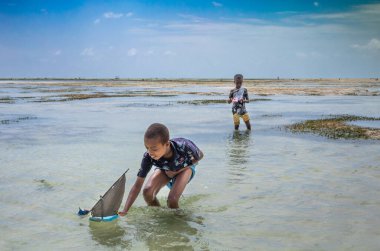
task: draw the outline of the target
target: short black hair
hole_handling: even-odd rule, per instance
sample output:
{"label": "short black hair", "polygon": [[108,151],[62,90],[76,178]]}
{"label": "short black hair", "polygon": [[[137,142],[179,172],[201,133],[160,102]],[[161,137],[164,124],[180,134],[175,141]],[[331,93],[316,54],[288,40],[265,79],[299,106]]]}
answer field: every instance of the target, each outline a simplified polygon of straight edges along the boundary
{"label": "short black hair", "polygon": [[234,76],[234,80],[237,80],[235,79],[239,78],[243,79],[243,75],[241,74],[237,74]]}
{"label": "short black hair", "polygon": [[163,144],[169,141],[169,132],[168,128],[164,125],[159,123],[152,123],[147,129],[144,136],[144,139],[155,139],[159,138],[161,143]]}

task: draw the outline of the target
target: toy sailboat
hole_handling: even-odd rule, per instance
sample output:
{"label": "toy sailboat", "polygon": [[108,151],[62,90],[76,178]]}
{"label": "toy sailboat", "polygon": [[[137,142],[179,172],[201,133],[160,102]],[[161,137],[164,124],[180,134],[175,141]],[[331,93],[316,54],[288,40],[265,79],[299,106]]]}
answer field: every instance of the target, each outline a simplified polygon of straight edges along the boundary
{"label": "toy sailboat", "polygon": [[90,220],[99,222],[104,221],[111,221],[118,218],[118,211],[122,202],[125,190],[125,185],[126,179],[125,175],[129,169],[127,169],[120,177],[108,190],[103,196],[101,196],[97,203],[93,206],[91,210],[82,210],[80,207],[79,210],[78,215],[86,215],[91,212]]}

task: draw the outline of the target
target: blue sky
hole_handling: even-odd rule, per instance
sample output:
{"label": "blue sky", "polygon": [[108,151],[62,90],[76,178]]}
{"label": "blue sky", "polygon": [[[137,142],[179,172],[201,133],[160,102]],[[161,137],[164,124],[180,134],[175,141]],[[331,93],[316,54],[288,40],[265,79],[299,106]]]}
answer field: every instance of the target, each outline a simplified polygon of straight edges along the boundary
{"label": "blue sky", "polygon": [[309,1],[305,0],[277,1],[139,1],[84,1],[43,1],[1,0],[0,5],[0,77],[92,77],[107,78],[117,76],[127,78],[230,78],[236,73],[241,73],[250,78],[273,78],[278,76],[284,78],[365,77],[380,77],[380,1],[326,1]]}

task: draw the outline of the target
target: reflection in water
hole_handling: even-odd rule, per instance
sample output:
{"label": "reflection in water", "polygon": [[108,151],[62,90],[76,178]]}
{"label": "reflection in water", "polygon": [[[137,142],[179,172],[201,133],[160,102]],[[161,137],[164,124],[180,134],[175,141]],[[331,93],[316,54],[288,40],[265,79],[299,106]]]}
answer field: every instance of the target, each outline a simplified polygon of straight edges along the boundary
{"label": "reflection in water", "polygon": [[231,183],[243,181],[245,177],[244,173],[245,173],[248,166],[250,157],[251,137],[251,130],[241,131],[236,130],[228,137],[227,148],[227,152],[229,171],[232,176],[230,179]]}
{"label": "reflection in water", "polygon": [[166,208],[160,208],[145,207],[141,208],[138,208],[138,213],[135,209],[129,217],[128,224],[133,224],[136,229],[136,234],[135,238],[145,242],[149,250],[181,250],[208,249],[207,244],[201,243],[201,232],[198,228],[203,227],[203,218],[194,216],[190,211],[181,209],[174,210]]}
{"label": "reflection in water", "polygon": [[235,166],[241,168],[245,168],[249,161],[249,157],[250,137],[251,131],[248,130],[244,131],[239,131],[235,130],[232,135],[231,134],[228,138],[228,143],[227,145],[229,161],[228,162],[230,166]]}
{"label": "reflection in water", "polygon": [[110,247],[115,247],[130,248],[131,246],[131,242],[127,240],[123,239],[126,234],[126,233],[125,229],[120,226],[117,219],[116,221],[108,222],[97,222],[89,221],[89,229],[93,240],[102,245]]}
{"label": "reflection in water", "polygon": [[194,215],[190,210],[184,209],[172,209],[157,207],[133,207],[130,211],[127,217],[111,222],[90,222],[89,227],[92,239],[101,245],[118,249],[133,250],[137,248],[133,246],[134,240],[145,244],[145,247],[139,246],[139,248],[150,250],[209,250],[208,244],[202,240],[203,217]]}

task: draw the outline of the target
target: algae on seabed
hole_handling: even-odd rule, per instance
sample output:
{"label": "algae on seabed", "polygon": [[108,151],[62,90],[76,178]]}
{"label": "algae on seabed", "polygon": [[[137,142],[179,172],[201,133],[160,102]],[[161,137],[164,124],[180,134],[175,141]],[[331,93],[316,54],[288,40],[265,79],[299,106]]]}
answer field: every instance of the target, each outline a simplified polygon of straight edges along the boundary
{"label": "algae on seabed", "polygon": [[286,125],[286,129],[296,133],[312,133],[334,139],[369,139],[380,140],[380,128],[376,128],[362,127],[354,125],[347,124],[346,122],[357,121],[369,121],[380,120],[380,118],[372,117],[359,116],[349,115],[335,115],[328,118],[319,119],[315,120],[309,120],[291,125],[287,126]]}
{"label": "algae on seabed", "polygon": [[[202,100],[196,100],[184,101],[180,101],[176,102],[179,104],[183,104],[200,105],[219,104],[228,103],[227,99],[206,99]],[[250,99],[250,102],[267,101],[271,101],[271,99],[259,98],[261,99]]]}

